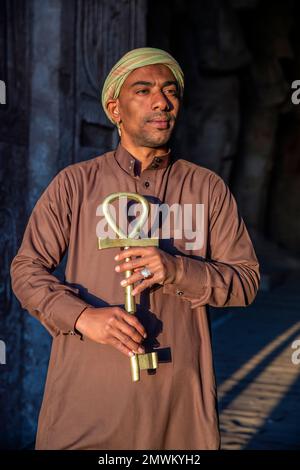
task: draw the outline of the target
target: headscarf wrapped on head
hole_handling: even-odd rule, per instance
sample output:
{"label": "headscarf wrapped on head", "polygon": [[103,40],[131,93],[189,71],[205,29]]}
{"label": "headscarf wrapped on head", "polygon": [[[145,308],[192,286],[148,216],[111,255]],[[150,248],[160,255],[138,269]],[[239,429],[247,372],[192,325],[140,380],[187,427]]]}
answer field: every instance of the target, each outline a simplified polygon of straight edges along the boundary
{"label": "headscarf wrapped on head", "polygon": [[107,104],[109,100],[118,98],[122,86],[129,74],[136,69],[145,66],[158,64],[162,64],[168,67],[172,72],[178,84],[180,96],[182,97],[184,88],[184,75],[182,70],[177,61],[167,52],[163,50],[155,48],[146,47],[132,50],[125,54],[112,68],[105,81],[102,92],[102,106],[109,120],[114,124],[117,124],[111,117],[107,108]]}

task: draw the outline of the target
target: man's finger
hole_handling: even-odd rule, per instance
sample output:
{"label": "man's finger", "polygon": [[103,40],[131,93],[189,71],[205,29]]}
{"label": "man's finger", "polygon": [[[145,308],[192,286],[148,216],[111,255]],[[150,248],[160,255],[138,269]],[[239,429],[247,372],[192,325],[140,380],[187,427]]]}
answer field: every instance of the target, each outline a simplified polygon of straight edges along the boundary
{"label": "man's finger", "polygon": [[145,338],[147,335],[146,331],[142,324],[139,321],[136,316],[125,312],[124,313],[122,317],[126,323],[127,321],[127,323],[132,326]]}
{"label": "man's finger", "polygon": [[115,269],[118,272],[124,272],[127,270],[132,270],[143,267],[145,265],[150,263],[154,259],[152,257],[144,256],[146,257],[131,259],[130,261],[122,263],[121,264],[116,266]]}
{"label": "man's finger", "polygon": [[126,355],[127,356],[132,356],[133,354],[132,350],[127,347],[120,341],[117,338],[113,337],[112,337],[108,344],[112,345],[114,347],[122,353]]}
{"label": "man's finger", "polygon": [[137,354],[139,353],[143,353],[144,352],[144,348],[138,343],[134,341],[128,336],[121,331],[117,329],[112,332],[113,336],[121,342],[121,344],[130,350]]}
{"label": "man's finger", "polygon": [[122,287],[133,284],[139,281],[144,279],[143,275],[140,273],[140,269],[139,271],[133,274],[129,277],[125,279],[123,279],[120,283]]}
{"label": "man's finger", "polygon": [[151,279],[142,281],[142,282],[135,287],[132,292],[132,296],[133,294],[134,296],[140,293],[144,290],[149,287],[156,282],[152,277]]}
{"label": "man's finger", "polygon": [[141,256],[152,255],[157,247],[132,247],[125,250],[123,250],[118,254],[115,256],[115,260],[121,260],[127,258],[125,257],[137,256]]}
{"label": "man's finger", "polygon": [[128,337],[137,344],[141,343],[143,339],[143,334],[142,334],[133,326],[121,319],[118,323],[117,325],[117,329],[119,329],[121,333],[127,336]]}

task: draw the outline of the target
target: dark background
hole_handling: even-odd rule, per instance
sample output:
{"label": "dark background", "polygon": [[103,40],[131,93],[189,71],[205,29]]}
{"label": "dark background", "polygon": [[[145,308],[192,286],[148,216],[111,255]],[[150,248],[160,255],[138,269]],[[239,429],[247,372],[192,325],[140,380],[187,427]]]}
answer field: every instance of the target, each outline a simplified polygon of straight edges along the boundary
{"label": "dark background", "polygon": [[[167,50],[179,61],[185,73],[185,93],[183,106],[172,147],[176,155],[212,169],[224,178],[233,192],[250,232],[261,263],[262,273],[261,292],[268,298],[287,280],[298,289],[299,285],[295,278],[300,267],[300,107],[291,102],[291,83],[300,78],[300,10],[298,1],[210,0],[0,0],[0,79],[5,81],[7,88],[7,103],[0,106],[0,216],[1,224],[0,247],[0,339],[6,343],[6,364],[0,364],[0,448],[32,448],[48,359],[50,339],[46,331],[22,309],[11,291],[9,272],[10,263],[21,241],[26,222],[38,197],[58,171],[69,164],[96,156],[114,148],[118,141],[117,132],[105,116],[100,103],[102,84],[111,67],[126,52],[134,47],[152,46]],[[297,321],[298,305],[292,306],[293,322]],[[222,318],[222,312],[212,312],[212,319]],[[295,437],[291,448],[300,447],[299,439]],[[299,433],[299,428],[286,430],[293,435]],[[295,370],[295,366],[289,361],[286,366]],[[274,315],[278,326],[282,317]]]}

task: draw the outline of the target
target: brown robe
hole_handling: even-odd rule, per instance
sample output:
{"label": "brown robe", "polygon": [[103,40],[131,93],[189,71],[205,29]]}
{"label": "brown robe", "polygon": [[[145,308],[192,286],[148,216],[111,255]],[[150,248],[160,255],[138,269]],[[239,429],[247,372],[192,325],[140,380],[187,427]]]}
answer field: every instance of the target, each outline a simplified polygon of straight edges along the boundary
{"label": "brown robe", "polygon": [[[96,158],[67,167],[56,176],[38,201],[30,218],[21,247],[12,264],[11,270],[13,289],[24,308],[41,321],[53,336],[52,348],[43,402],[40,413],[36,449],[218,449],[220,442],[216,401],[216,391],[207,306],[246,306],[255,298],[259,281],[258,263],[250,240],[243,222],[238,214],[236,204],[226,185],[215,173],[182,159],[175,161],[170,152],[159,158],[155,157],[146,170],[139,172],[139,162],[119,144],[118,149]],[[95,211],[109,193],[120,191],[135,192],[145,196],[155,203],[204,204],[204,245],[195,251],[187,250],[183,239],[170,238],[161,240],[161,248],[180,258],[180,273],[177,284],[155,285],[137,296],[138,314],[148,333],[148,346],[158,347],[160,362],[155,375],[142,371],[140,383],[131,383],[129,359],[111,346],[98,344],[73,332],[78,317],[87,306],[124,305],[124,289],[119,285],[124,274],[116,273],[114,257],[120,248],[97,250],[96,224],[100,221]],[[51,274],[68,248],[68,259],[64,284]]]}

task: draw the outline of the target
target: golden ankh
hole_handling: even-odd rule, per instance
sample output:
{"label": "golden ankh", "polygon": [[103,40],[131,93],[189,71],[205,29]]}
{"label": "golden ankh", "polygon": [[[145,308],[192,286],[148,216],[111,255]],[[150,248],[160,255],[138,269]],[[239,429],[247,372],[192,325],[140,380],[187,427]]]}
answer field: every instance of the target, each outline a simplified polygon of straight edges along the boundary
{"label": "golden ankh", "polygon": [[[158,238],[145,238],[141,239],[133,238],[139,235],[142,228],[148,217],[149,211],[149,204],[145,197],[135,193],[123,192],[117,192],[107,196],[102,203],[103,213],[108,224],[119,238],[115,239],[105,238],[98,238],[98,249],[104,249],[114,247],[119,247],[125,250],[133,246],[158,246],[159,242]],[[117,225],[110,212],[109,204],[119,198],[126,198],[141,203],[142,207],[142,211],[140,217],[136,221],[135,225],[127,237],[121,228]],[[131,366],[131,373],[133,382],[140,381],[140,370],[154,369],[158,369],[158,362],[157,351],[143,354],[135,354],[130,358]],[[125,310],[129,313],[134,315],[136,312],[136,303],[133,294],[132,296],[133,284],[125,286]],[[129,278],[132,274],[133,270],[125,270],[125,278]],[[127,257],[124,262],[130,261],[130,257]]]}

